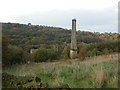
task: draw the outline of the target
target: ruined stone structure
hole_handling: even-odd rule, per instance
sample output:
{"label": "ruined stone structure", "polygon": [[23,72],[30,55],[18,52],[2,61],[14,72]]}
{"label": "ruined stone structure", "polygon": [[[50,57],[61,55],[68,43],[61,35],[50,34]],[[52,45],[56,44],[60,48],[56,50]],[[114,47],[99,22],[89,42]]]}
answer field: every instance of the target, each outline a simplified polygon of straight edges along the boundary
{"label": "ruined stone structure", "polygon": [[75,59],[77,56],[77,51],[76,38],[76,19],[72,19],[72,29],[71,40],[70,53],[70,57],[71,59]]}

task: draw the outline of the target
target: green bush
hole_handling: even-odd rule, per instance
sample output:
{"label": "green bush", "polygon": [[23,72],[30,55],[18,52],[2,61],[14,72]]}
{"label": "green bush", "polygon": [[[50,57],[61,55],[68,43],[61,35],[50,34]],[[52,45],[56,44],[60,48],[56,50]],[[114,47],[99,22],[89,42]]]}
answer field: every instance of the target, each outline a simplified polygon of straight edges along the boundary
{"label": "green bush", "polygon": [[46,61],[48,57],[47,50],[48,49],[41,48],[40,49],[33,53],[32,54],[32,60],[36,62],[42,62]]}
{"label": "green bush", "polygon": [[22,59],[23,51],[20,47],[9,45],[8,48],[8,53],[7,57],[9,57],[7,63],[7,64],[11,65],[14,64],[18,64],[22,63]]}
{"label": "green bush", "polygon": [[90,56],[97,56],[97,52],[98,50],[99,49],[95,48],[91,51],[90,55],[91,54]]}
{"label": "green bush", "polygon": [[108,54],[109,52],[110,51],[106,48],[103,50],[103,54]]}
{"label": "green bush", "polygon": [[50,49],[40,48],[40,49],[33,53],[32,54],[32,60],[36,62],[44,62],[50,60],[54,60],[58,58],[58,55],[56,51],[52,49]]}
{"label": "green bush", "polygon": [[68,59],[69,57],[70,51],[70,47],[69,46],[65,46],[62,53],[61,57],[64,59]]}
{"label": "green bush", "polygon": [[110,53],[115,52],[120,52],[120,44],[119,46],[120,42],[120,41],[114,40],[116,41],[108,41],[97,43],[90,44],[86,45],[87,55],[88,57],[93,56],[101,55]]}
{"label": "green bush", "polygon": [[58,52],[52,49],[48,49],[47,52],[48,56],[48,60],[55,60],[59,58],[59,56]]}
{"label": "green bush", "polygon": [[96,43],[94,43],[86,45],[86,49],[87,51],[91,51],[98,46],[97,45]]}
{"label": "green bush", "polygon": [[114,52],[119,52],[119,47],[120,41],[116,40],[114,41],[108,41],[100,43],[97,44],[97,47],[99,51],[103,51],[106,47],[109,51],[110,49]]}

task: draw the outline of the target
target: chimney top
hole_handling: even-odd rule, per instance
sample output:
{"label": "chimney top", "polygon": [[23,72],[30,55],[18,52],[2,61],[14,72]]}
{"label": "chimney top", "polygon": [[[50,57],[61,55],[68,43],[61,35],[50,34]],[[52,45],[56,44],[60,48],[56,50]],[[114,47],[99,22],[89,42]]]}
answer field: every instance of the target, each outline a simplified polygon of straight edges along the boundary
{"label": "chimney top", "polygon": [[75,17],[73,20],[72,18],[72,21],[76,21]]}

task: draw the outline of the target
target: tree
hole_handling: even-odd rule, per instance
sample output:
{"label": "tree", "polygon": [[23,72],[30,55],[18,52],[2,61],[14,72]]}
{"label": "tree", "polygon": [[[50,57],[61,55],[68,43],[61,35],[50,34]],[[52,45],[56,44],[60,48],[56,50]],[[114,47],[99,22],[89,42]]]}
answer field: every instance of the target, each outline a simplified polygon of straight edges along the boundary
{"label": "tree", "polygon": [[16,46],[10,45],[8,45],[8,41],[7,36],[3,35],[2,38],[2,61],[3,65],[12,65],[17,63],[21,63],[22,61],[22,56],[23,52],[22,49]]}
{"label": "tree", "polygon": [[7,57],[10,57],[8,59],[8,63],[9,65],[18,64],[22,63],[22,59],[23,51],[20,47],[9,45],[8,48],[8,53]]}

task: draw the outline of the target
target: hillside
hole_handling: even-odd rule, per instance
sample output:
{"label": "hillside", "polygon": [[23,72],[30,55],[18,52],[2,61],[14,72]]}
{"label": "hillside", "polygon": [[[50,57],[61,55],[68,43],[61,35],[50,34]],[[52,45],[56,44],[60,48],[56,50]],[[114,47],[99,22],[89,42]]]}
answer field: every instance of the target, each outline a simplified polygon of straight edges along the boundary
{"label": "hillside", "polygon": [[[34,45],[32,46],[47,45],[52,45],[59,44],[70,43],[71,35],[71,30],[65,29],[58,27],[41,26],[37,25],[32,25],[29,23],[28,25],[16,23],[4,23],[2,24],[3,28],[3,35],[6,35],[9,39],[9,43],[13,45],[21,46],[25,47],[23,46],[27,46]],[[100,42],[106,40],[116,40],[118,38],[118,34],[116,33],[104,33],[94,32],[82,31],[78,30],[77,33],[77,39],[78,43],[81,42],[83,42],[87,44],[91,43]]]}
{"label": "hillside", "polygon": [[76,59],[77,60],[65,60],[54,62],[33,63],[32,64],[18,65],[15,66],[15,65],[8,68],[3,68],[3,71],[16,76],[39,76],[37,77],[41,78],[42,82],[47,82],[50,88],[51,87],[67,87],[69,86],[71,88],[117,88],[118,76],[117,77],[118,71],[118,54],[116,53],[117,54],[113,54],[98,56],[90,58],[86,58],[85,61],[80,61]]}
{"label": "hillside", "polygon": [[[3,57],[2,55],[3,65],[4,65],[23,64],[29,62],[42,62],[55,60],[68,59],[70,58],[70,44],[71,34],[71,30],[69,30],[57,27],[42,26],[36,25],[32,25],[29,23],[28,25],[16,23],[3,23],[3,27],[2,44],[2,49]],[[84,59],[84,57],[88,57],[100,55],[107,54],[115,52],[120,52],[119,45],[120,41],[117,40],[118,36],[118,34],[116,33],[102,33],[94,32],[77,31],[77,49],[78,57],[82,59]],[[30,51],[33,50],[35,49],[39,50],[31,55]],[[112,37],[113,39],[109,38]]]}

